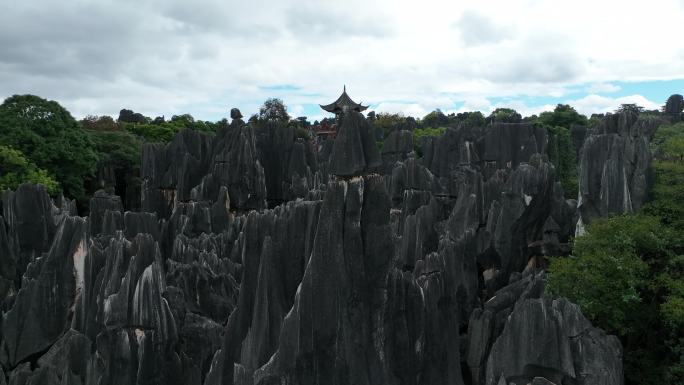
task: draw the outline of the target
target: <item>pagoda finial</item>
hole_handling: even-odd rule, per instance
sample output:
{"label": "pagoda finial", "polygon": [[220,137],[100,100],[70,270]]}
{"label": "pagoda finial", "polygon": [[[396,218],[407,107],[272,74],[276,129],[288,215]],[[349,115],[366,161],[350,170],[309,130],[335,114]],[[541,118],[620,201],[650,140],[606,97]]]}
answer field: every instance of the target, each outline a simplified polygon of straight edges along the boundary
{"label": "pagoda finial", "polygon": [[346,85],[347,84],[343,85],[343,92],[346,92]]}

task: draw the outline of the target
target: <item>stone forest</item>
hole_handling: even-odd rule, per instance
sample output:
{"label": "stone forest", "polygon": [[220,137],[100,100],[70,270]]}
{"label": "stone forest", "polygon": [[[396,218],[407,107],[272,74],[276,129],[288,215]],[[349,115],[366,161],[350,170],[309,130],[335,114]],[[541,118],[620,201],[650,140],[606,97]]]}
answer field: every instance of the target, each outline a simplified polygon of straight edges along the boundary
{"label": "stone forest", "polygon": [[[668,378],[676,378],[684,345],[679,342],[684,293],[668,283],[654,289],[655,276],[681,283],[681,243],[671,244],[681,225],[679,206],[683,195],[671,193],[673,176],[684,152],[683,97],[673,94],[661,111],[644,111],[634,104],[567,128],[512,116],[444,121],[436,135],[416,136],[415,120],[407,119],[379,130],[379,117],[351,99],[345,90],[338,100],[320,107],[336,116],[315,129],[266,118],[245,120],[237,108],[211,132],[184,126],[166,140],[146,140],[135,152],[140,165],[124,175],[113,162],[92,159],[98,175],[86,181],[84,200],[54,192],[49,183],[17,183],[2,194],[0,225],[0,385],[77,384],[121,385],[130,384],[246,385],[305,384],[477,385],[534,384],[618,385],[635,382],[651,368],[670,364]],[[6,113],[21,102],[18,96],[0,107],[0,131],[10,126]],[[137,119],[132,111],[123,110],[117,124]],[[11,136],[3,136],[0,144],[12,145]]]}

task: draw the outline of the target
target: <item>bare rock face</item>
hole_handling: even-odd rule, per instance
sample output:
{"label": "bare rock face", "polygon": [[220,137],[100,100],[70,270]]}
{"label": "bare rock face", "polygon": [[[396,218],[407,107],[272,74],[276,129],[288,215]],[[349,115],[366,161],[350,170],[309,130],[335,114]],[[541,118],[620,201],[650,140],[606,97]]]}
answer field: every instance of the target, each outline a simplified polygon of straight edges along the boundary
{"label": "bare rock face", "polygon": [[555,383],[575,382],[581,384],[623,384],[622,365],[622,346],[615,336],[607,336],[604,332],[592,327],[579,310],[578,306],[564,299],[541,299],[528,299],[516,304],[500,336],[492,346],[486,371],[487,384],[494,384],[497,377],[533,379],[535,377],[543,377]]}
{"label": "bare rock face", "polygon": [[365,384],[386,383],[375,332],[385,290],[384,283],[390,256],[389,200],[381,177],[358,177],[348,181],[331,182],[321,209],[321,214],[311,256],[292,308],[284,319],[277,351],[267,364],[255,373],[255,383],[267,383],[287,379],[292,383],[328,383]]}
{"label": "bare rock face", "polygon": [[635,112],[623,112],[605,117],[596,128],[588,132],[580,153],[579,197],[578,201],[579,217],[578,231],[593,219],[607,215],[633,212],[641,207],[648,193],[648,176],[650,160],[649,142],[650,138],[661,121],[655,118],[640,117]]}
{"label": "bare rock face", "polygon": [[382,173],[385,174],[390,173],[396,162],[405,161],[414,150],[413,135],[411,131],[407,130],[395,130],[390,133],[387,138],[385,138],[381,152],[382,164]]}
{"label": "bare rock face", "polygon": [[314,186],[314,177],[318,168],[312,144],[301,138],[296,138],[296,131],[294,126],[273,122],[268,122],[256,128],[257,151],[260,164],[263,165],[266,184],[267,198],[271,206],[299,198],[304,198]]}
{"label": "bare rock face", "polygon": [[622,365],[622,346],[615,336],[609,336],[592,326],[584,317],[577,306],[564,299],[552,299],[544,296],[544,273],[531,273],[499,290],[482,308],[474,311],[471,316],[468,329],[467,361],[473,384],[490,384],[507,383],[536,383],[623,384]]}
{"label": "bare rock face", "polygon": [[481,384],[622,384],[621,348],[616,339],[592,327],[573,303],[544,296],[544,256],[566,254],[580,214],[584,218],[603,215],[628,201],[635,210],[645,197],[648,139],[657,122],[628,115],[609,116],[597,129],[574,139],[583,140],[579,208],[576,201],[567,198],[546,155],[548,141],[545,129],[522,123],[496,123],[483,127],[461,126],[449,128],[442,136],[423,139],[423,158],[415,158],[411,132],[399,130],[386,139],[381,158],[364,116],[349,110],[343,115],[338,139],[324,142],[316,152],[288,126],[253,127],[242,122],[240,111],[232,110],[233,122],[212,136],[186,129],[166,145],[146,144],[143,150],[141,212],[124,212],[120,198],[100,191],[91,199],[89,217],[78,217],[73,204],[63,199],[53,202],[41,186],[25,185],[3,194],[0,216],[0,384],[240,384]]}
{"label": "bare rock face", "polygon": [[373,169],[381,165],[381,159],[369,124],[361,113],[351,110],[347,110],[343,115],[339,124],[339,132],[333,146],[330,158],[329,172],[333,175],[349,177],[350,176],[360,175]]}
{"label": "bare rock face", "polygon": [[83,288],[84,263],[87,256],[87,236],[85,220],[79,217],[64,217],[55,234],[53,244],[47,254],[30,263],[24,276],[22,285],[17,294],[12,307],[3,317],[2,331],[3,341],[0,347],[0,361],[6,367],[13,367],[34,354],[40,353],[51,346],[67,328],[71,310],[80,295]]}
{"label": "bare rock face", "polygon": [[49,250],[63,217],[75,214],[75,206],[65,201],[58,207],[50,199],[44,188],[40,185],[28,184],[21,184],[15,192],[9,190],[3,193],[2,200],[3,215],[7,231],[5,244],[15,261],[17,272],[17,280],[25,271],[28,264]]}
{"label": "bare rock face", "polygon": [[213,138],[195,130],[185,130],[180,133],[166,146],[155,144],[145,144],[143,148],[141,173],[143,181],[142,205],[143,211],[154,212],[161,218],[168,218],[177,202],[186,202],[192,200],[207,200],[211,202],[220,199],[219,193],[222,187],[228,190],[231,208],[238,210],[261,209],[265,207],[266,192],[265,187],[264,170],[257,158],[256,142],[253,129],[240,119],[234,119],[230,126],[220,129]]}

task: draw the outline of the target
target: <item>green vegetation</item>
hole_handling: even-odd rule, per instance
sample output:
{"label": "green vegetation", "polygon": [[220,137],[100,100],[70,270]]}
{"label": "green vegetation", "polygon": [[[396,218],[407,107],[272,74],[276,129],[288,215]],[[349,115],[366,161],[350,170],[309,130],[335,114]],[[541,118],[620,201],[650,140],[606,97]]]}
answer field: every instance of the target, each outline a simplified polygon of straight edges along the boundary
{"label": "green vegetation", "polygon": [[588,123],[586,116],[580,114],[571,106],[564,104],[558,104],[553,111],[546,111],[541,113],[532,121],[546,127],[549,135],[549,147],[548,151],[549,159],[554,165],[559,180],[561,181],[566,197],[576,197],[578,193],[578,161],[576,158],[576,151],[571,134],[571,129],[573,125],[587,125]]}
{"label": "green vegetation", "polygon": [[576,158],[576,153],[569,128],[557,126],[546,127],[549,135],[549,144],[548,153],[549,159],[554,166],[556,170],[557,177],[561,182],[566,197],[570,198],[578,196],[578,161]]}
{"label": "green vegetation", "polygon": [[392,130],[399,129],[404,129],[408,128],[406,121],[407,118],[401,114],[379,113],[371,121],[372,126],[374,130],[382,132],[382,138],[386,138],[390,134]]}
{"label": "green vegetation", "polygon": [[7,146],[0,145],[0,192],[10,189],[15,190],[20,184],[28,182],[42,184],[51,195],[56,195],[60,191],[58,183],[43,169],[38,168],[35,164],[27,160],[25,156],[19,151]]}
{"label": "green vegetation", "polygon": [[179,132],[187,128],[193,129],[210,133],[214,133],[223,124],[227,125],[227,120],[225,119],[216,123],[206,121],[196,120],[189,114],[173,115],[170,121],[166,121],[162,118],[158,118],[152,121],[147,117],[144,123],[119,122],[123,129],[142,138],[145,142],[154,142],[167,143]]}
{"label": "green vegetation", "polygon": [[427,137],[437,137],[442,135],[446,131],[446,127],[440,127],[436,128],[427,128],[417,129],[413,131],[413,135],[414,151],[418,157],[422,157],[422,138]]}
{"label": "green vegetation", "polygon": [[424,117],[421,121],[423,127],[439,127],[447,125],[450,123],[449,119],[440,109],[436,109],[436,110],[429,113]]}
{"label": "green vegetation", "polygon": [[497,122],[504,123],[518,123],[522,121],[522,117],[520,113],[519,113],[513,109],[507,108],[496,108],[487,118],[487,122],[493,123]]}
{"label": "green vegetation", "polygon": [[100,162],[124,168],[134,168],[139,167],[142,142],[140,138],[130,132],[122,130],[109,116],[95,117],[90,116],[81,121],[82,124],[90,138],[94,148],[98,155]]}
{"label": "green vegetation", "polygon": [[567,297],[580,305],[584,313],[595,325],[619,336],[625,349],[625,376],[627,383],[644,384],[684,383],[684,166],[681,143],[684,133],[684,124],[661,126],[652,143],[656,158],[653,163],[655,180],[651,200],[639,213],[598,220],[587,227],[585,235],[575,239],[571,258],[552,258],[549,268],[548,288],[554,294]]}
{"label": "green vegetation", "polygon": [[6,99],[0,106],[0,143],[19,151],[32,163],[52,176],[61,186],[65,195],[82,201],[87,197],[82,179],[93,174],[98,159],[89,137],[70,113],[54,101],[49,101],[33,95],[16,95]]}
{"label": "green vegetation", "polygon": [[0,107],[0,188],[14,188],[24,182],[42,183],[52,195],[63,193],[66,197],[76,199],[81,209],[87,207],[87,200],[97,186],[88,185],[88,181],[92,180],[99,165],[110,167],[119,176],[139,174],[141,147],[143,142],[168,142],[185,127],[212,133],[220,127],[228,124],[226,119],[216,122],[198,121],[188,114],[173,116],[168,122],[162,117],[151,119],[130,110],[122,110],[118,122],[108,116],[89,116],[77,122],[67,110],[54,101],[49,101],[34,95],[15,95],[5,100]]}
{"label": "green vegetation", "polygon": [[287,122],[291,119],[287,112],[287,108],[284,104],[282,100],[277,98],[270,98],[265,101],[261,107],[258,115],[258,119],[262,121],[266,121]]}
{"label": "green vegetation", "polygon": [[569,105],[563,104],[558,104],[554,109],[554,111],[546,111],[541,113],[537,119],[538,122],[546,126],[557,127],[563,127],[567,129],[570,129],[572,125],[587,125],[588,120],[585,116],[578,113],[574,108]]}

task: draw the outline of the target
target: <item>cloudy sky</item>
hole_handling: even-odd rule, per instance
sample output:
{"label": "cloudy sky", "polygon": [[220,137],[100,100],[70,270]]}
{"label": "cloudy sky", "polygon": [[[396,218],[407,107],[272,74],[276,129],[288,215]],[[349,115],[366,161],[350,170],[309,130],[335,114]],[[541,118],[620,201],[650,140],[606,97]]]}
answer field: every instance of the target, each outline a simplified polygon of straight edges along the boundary
{"label": "cloudy sky", "polygon": [[552,108],[557,102],[570,103],[584,114],[614,110],[620,103],[635,102],[648,108],[658,108],[671,93],[684,93],[684,0],[619,1],[591,0],[414,1],[392,0],[293,1],[171,0],[5,0],[0,15],[0,97],[29,93],[58,101],[79,118],[89,114],[116,116],[125,107],[151,116],[190,113],[199,119],[214,120],[227,116],[230,107],[239,107],[245,116],[255,112],[267,97],[282,97],[292,115],[319,118],[326,115],[317,106],[335,100],[345,83],[351,97],[377,111],[398,112],[419,117],[436,108],[446,111],[490,110],[504,105],[527,115]]}

